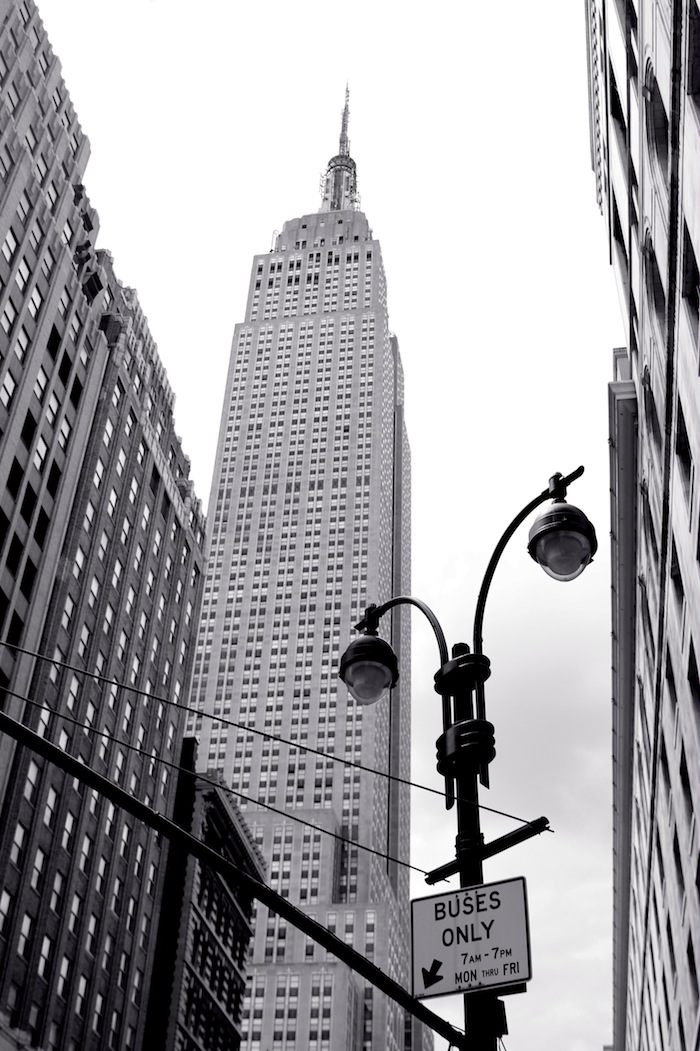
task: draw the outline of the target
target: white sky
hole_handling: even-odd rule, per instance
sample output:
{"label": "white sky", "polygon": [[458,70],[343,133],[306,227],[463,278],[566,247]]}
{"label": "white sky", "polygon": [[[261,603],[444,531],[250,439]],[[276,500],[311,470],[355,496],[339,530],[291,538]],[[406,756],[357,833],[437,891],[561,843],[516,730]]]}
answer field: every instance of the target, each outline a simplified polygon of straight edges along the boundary
{"label": "white sky", "polygon": [[[598,1051],[611,1037],[611,799],[607,390],[614,345],[625,343],[589,159],[584,4],[551,0],[473,4],[436,0],[428,6],[377,0],[349,4],[159,0],[38,0],[80,121],[93,146],[85,187],[102,220],[98,245],[112,251],[121,281],[136,288],[176,396],[176,419],[199,495],[207,502],[232,330],[243,314],[253,253],[265,251],[285,220],[319,208],[318,179],[336,148],[346,78],[351,86],[350,138],[364,209],[382,246],[388,281],[390,320],[400,342],[406,377],[407,419],[413,454],[413,592],[436,610],[450,642],[469,640],[479,581],[497,539],[514,514],[546,485],[550,473],[587,466],[569,496],[596,523],[601,550],[590,570],[568,586],[551,581],[526,555],[526,525],[506,550],[487,607],[483,642],[494,667],[486,698],[499,749],[482,802],[529,819],[545,814],[556,830],[485,863],[485,880],[524,875],[528,880],[534,976],[526,995],[508,998],[508,1051]],[[438,659],[431,630],[416,611],[414,623],[414,779],[436,785],[433,742],[440,732],[440,701],[431,686]],[[455,819],[436,797],[414,791],[412,862],[427,869],[453,857]],[[429,1001],[429,1006],[461,1025],[461,996]],[[512,822],[484,818],[487,840],[514,827]],[[417,879],[414,897],[436,892]]]}

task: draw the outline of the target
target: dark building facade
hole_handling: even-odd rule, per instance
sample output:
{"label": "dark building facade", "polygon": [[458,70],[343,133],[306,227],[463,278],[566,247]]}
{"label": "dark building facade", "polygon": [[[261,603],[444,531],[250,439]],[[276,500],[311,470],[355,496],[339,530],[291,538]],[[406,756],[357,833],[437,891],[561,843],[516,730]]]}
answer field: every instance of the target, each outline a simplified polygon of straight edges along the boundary
{"label": "dark building facade", "polygon": [[[170,847],[161,915],[169,919],[160,926],[157,953],[159,963],[149,1000],[149,1015],[145,1046],[153,1051],[238,1051],[241,1041],[241,1013],[245,984],[245,965],[251,933],[252,897],[245,889],[176,847]],[[224,786],[180,774],[173,820],[216,852],[255,879],[265,881],[264,860],[254,844],[234,797]],[[182,768],[194,770],[195,740],[187,737],[183,745]]]}
{"label": "dark building facade", "polygon": [[[192,661],[191,639],[201,596],[203,519],[173,422],[174,397],[135,292],[117,281],[109,254],[95,249],[98,220],[82,185],[89,150],[33,2],[0,0],[0,619],[0,699],[3,709],[162,813],[173,813],[175,776],[169,764],[177,764]],[[0,738],[0,1012],[46,1051],[141,1048],[165,871],[165,846],[154,833],[5,735]]]}

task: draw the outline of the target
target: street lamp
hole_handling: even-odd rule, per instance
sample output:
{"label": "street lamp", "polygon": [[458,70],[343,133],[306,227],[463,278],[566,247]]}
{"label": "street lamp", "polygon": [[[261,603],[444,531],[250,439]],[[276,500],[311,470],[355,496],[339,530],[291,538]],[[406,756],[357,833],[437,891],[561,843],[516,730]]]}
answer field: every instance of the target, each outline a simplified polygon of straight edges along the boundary
{"label": "street lamp", "polygon": [[[532,511],[549,499],[553,503],[538,516],[529,532],[528,551],[550,577],[564,582],[577,578],[593,558],[597,548],[595,529],[583,512],[565,501],[567,487],[584,473],[582,466],[566,477],[555,473],[544,490],[521,510],[502,535],[489,561],[477,599],[473,633],[473,650],[463,642],[453,646],[451,658],[441,626],[431,609],[418,599],[408,596],[394,597],[380,606],[370,605],[355,629],[363,633],[351,642],[341,659],[339,675],[358,704],[371,704],[381,699],[398,681],[398,661],[390,645],[377,634],[380,618],[395,606],[406,604],[418,607],[431,623],[439,647],[440,667],[435,676],[435,689],[442,697],[443,733],[437,742],[437,769],[444,777],[447,810],[457,803],[456,859],[428,874],[425,881],[432,883],[459,872],[462,888],[483,883],[483,859],[547,829],[547,818],[541,818],[486,845],[481,832],[478,803],[478,780],[488,787],[488,765],[495,756],[494,726],[486,720],[484,683],[490,674],[490,661],[482,652],[482,627],[486,601],[495,569],[512,534]],[[465,994],[465,1027],[473,1051],[496,1051],[496,1039],[507,1032],[504,1005],[493,992],[469,992]],[[499,989],[499,994],[524,991],[524,984]]]}

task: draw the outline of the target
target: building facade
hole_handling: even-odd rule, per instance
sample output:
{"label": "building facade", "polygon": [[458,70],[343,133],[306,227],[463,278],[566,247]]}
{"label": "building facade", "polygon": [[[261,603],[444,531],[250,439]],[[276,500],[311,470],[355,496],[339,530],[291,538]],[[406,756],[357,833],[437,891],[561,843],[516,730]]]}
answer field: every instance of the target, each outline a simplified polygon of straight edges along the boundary
{"label": "building facade", "polygon": [[[249,891],[182,850],[170,846],[162,911],[170,920],[160,925],[156,952],[160,963],[149,995],[149,1013],[144,1047],[156,1051],[237,1051],[241,1044],[241,1018],[253,899]],[[183,772],[179,777],[174,816],[175,822],[254,879],[265,882],[264,862],[252,839],[235,799],[223,784],[199,781]],[[185,737],[181,762],[182,770],[195,770],[196,741]]]}
{"label": "building facade", "polygon": [[[271,251],[253,260],[245,320],[235,327],[211,493],[208,566],[194,673],[191,726],[200,741],[201,769],[221,772],[240,800],[253,835],[267,862],[270,885],[407,986],[409,961],[408,930],[409,799],[407,787],[334,758],[406,778],[409,770],[410,695],[409,634],[405,612],[395,612],[391,641],[400,658],[402,680],[389,699],[371,709],[357,706],[337,678],[339,658],[367,604],[410,590],[410,463],[403,413],[403,380],[397,340],[389,330],[386,286],[380,247],[358,205],[355,164],[348,151],[346,98],[338,154],[329,162],[321,210],[286,222]],[[392,1049],[419,1046],[423,1036],[398,1007],[281,919],[258,906],[244,1022],[245,1051]]]}
{"label": "building facade", "polygon": [[[174,398],[135,292],[117,281],[109,254],[95,249],[98,221],[82,186],[89,149],[32,0],[0,0],[0,615],[0,702],[4,710],[160,812],[172,813],[175,780],[171,766],[179,756],[203,578],[202,549],[204,522],[173,421]],[[141,1048],[165,869],[163,843],[154,833],[4,734],[0,738],[0,1010],[21,1045],[22,1033],[46,1051]]]}
{"label": "building facade", "polygon": [[697,879],[700,746],[700,548],[698,530],[700,439],[699,326],[700,180],[700,11],[696,0],[587,0],[591,149],[599,204],[607,224],[610,253],[629,343],[614,352],[614,378],[609,390],[612,506],[614,879],[614,1000],[613,1035],[615,1051],[698,1047],[700,1021],[698,971],[700,916]]}

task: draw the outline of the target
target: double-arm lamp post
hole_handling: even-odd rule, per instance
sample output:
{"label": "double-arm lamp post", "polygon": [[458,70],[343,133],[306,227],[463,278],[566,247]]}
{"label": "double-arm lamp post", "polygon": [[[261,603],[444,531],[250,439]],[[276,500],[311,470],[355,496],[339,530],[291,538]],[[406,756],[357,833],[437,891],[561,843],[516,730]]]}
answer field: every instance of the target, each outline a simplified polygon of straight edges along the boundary
{"label": "double-arm lamp post", "polygon": [[[494,726],[486,720],[484,683],[490,674],[490,661],[482,652],[482,629],[485,605],[493,575],[504,549],[516,529],[534,509],[550,498],[553,502],[536,519],[529,533],[528,551],[550,577],[563,581],[573,580],[582,573],[598,548],[594,528],[582,511],[566,502],[566,487],[583,474],[583,466],[566,477],[556,473],[549,481],[549,487],[527,504],[505,530],[492,555],[479,592],[474,619],[473,652],[464,642],[453,645],[451,658],[443,631],[432,610],[419,599],[406,596],[395,597],[379,606],[370,605],[355,629],[363,633],[351,642],[340,662],[340,676],[357,702],[368,705],[381,699],[398,681],[398,661],[390,644],[378,636],[379,619],[396,605],[409,604],[418,607],[429,620],[439,645],[440,667],[435,676],[435,689],[442,697],[443,733],[437,742],[437,769],[444,777],[447,810],[457,803],[456,859],[428,874],[425,881],[432,883],[459,872],[462,888],[483,883],[483,859],[541,832],[549,825],[544,817],[485,846],[480,827],[478,800],[478,779],[488,788],[488,765],[495,756]],[[507,1032],[504,1005],[493,992],[470,992],[465,994],[465,1028],[473,1051],[496,1051],[497,1038]],[[523,985],[500,989],[498,993],[524,991]]]}

